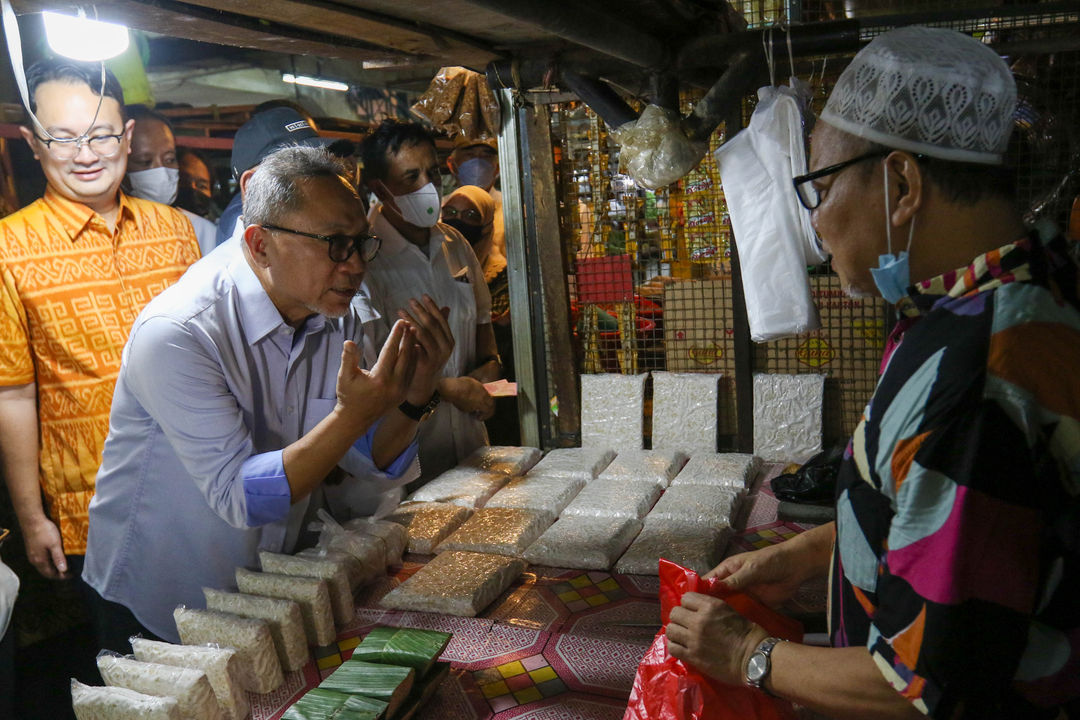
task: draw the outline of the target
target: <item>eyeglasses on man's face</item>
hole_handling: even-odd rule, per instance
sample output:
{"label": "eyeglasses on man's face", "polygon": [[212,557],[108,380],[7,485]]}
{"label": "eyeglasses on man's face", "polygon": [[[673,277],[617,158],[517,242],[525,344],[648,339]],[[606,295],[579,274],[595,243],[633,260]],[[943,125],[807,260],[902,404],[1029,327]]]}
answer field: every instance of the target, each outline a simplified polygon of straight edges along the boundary
{"label": "eyeglasses on man's face", "polygon": [[821,193],[813,183],[817,179],[838,173],[856,164],[873,159],[884,158],[890,154],[893,150],[880,150],[861,155],[849,160],[826,167],[813,172],[798,176],[793,179],[793,184],[800,203],[809,211],[813,211],[819,207],[822,201]]}
{"label": "eyeglasses on man's face", "polygon": [[84,135],[77,138],[44,138],[35,134],[36,138],[45,145],[51,156],[59,160],[70,160],[74,158],[80,153],[83,146],[87,146],[96,155],[100,158],[111,158],[117,155],[120,151],[124,134],[115,134],[88,136]]}
{"label": "eyeglasses on man's face", "polygon": [[354,253],[359,253],[360,258],[366,263],[371,261],[376,257],[381,246],[381,240],[376,235],[369,233],[363,233],[353,236],[341,234],[330,236],[305,232],[268,224],[260,226],[266,230],[289,233],[322,241],[328,243],[328,251],[330,259],[336,263],[343,263],[348,261]]}
{"label": "eyeglasses on man's face", "polygon": [[470,208],[462,210],[448,205],[443,207],[442,212],[443,219],[462,219],[470,223],[478,225],[482,223],[482,215],[478,210]]}

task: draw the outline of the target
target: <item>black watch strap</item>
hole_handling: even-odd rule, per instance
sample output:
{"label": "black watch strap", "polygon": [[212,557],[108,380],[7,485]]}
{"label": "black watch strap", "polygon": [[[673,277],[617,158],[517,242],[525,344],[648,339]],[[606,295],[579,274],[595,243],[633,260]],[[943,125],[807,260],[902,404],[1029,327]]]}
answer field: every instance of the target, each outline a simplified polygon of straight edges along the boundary
{"label": "black watch strap", "polygon": [[399,410],[408,418],[415,421],[419,421],[435,410],[441,399],[439,392],[436,390],[432,395],[428,402],[424,406],[415,405],[407,401],[402,402],[399,406]]}

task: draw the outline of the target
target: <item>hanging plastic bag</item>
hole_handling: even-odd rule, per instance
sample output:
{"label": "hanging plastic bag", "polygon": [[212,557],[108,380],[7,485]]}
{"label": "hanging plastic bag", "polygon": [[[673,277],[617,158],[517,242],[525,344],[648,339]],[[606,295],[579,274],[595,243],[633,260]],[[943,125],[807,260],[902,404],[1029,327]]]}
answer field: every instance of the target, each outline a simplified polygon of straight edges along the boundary
{"label": "hanging plastic bag", "polygon": [[637,119],[612,130],[611,136],[620,146],[619,171],[630,175],[638,185],[650,190],[655,190],[675,182],[696,167],[707,150],[707,143],[692,142],[680,128],[680,116],[673,111],[649,104]]}
{"label": "hanging plastic bag", "polygon": [[703,580],[693,571],[662,559],[659,563],[661,616],[663,626],[639,665],[624,720],[793,720],[796,716],[789,702],[747,687],[727,685],[706,677],[667,652],[666,629],[671,610],[679,605],[685,592],[696,592],[724,599],[729,606],[745,618],[762,626],[772,636],[797,641],[802,639],[801,623],[773,612],[745,594],[728,592],[717,579]]}

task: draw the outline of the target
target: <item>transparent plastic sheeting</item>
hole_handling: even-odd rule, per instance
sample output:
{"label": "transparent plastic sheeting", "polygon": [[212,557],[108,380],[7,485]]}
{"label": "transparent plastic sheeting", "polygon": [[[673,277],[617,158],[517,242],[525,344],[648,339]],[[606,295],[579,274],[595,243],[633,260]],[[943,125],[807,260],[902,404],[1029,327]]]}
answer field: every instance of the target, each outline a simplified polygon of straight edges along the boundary
{"label": "transparent plastic sheeting", "polygon": [[608,571],[642,528],[642,524],[636,518],[563,517],[544,532],[537,541],[526,550],[525,559],[532,563],[559,568],[571,568]]}
{"label": "transparent plastic sheeting", "polygon": [[482,507],[509,479],[507,475],[501,473],[481,471],[474,468],[456,467],[445,472],[426,484],[411,495],[408,500],[431,502],[446,502],[470,508]]}
{"label": "transparent plastic sheeting", "polygon": [[236,568],[236,581],[239,590],[244,593],[289,599],[299,603],[309,644],[321,647],[332,642],[336,637],[327,581],[314,578],[308,578],[256,572],[243,568]]}
{"label": "transparent plastic sheeting", "polygon": [[755,374],[754,379],[754,453],[766,461],[802,463],[822,450],[824,385],[825,376],[816,374],[785,375],[781,374]]}
{"label": "transparent plastic sheeting", "polygon": [[498,446],[485,446],[477,449],[461,462],[459,467],[466,468],[470,467],[487,472],[499,473],[511,477],[522,475],[537,463],[542,455],[542,451],[536,447]]}
{"label": "transparent plastic sheeting", "polygon": [[221,709],[206,674],[199,670],[156,663],[143,662],[106,651],[97,656],[97,667],[105,684],[155,696],[176,698],[181,716],[184,720],[219,720],[222,716]]}
{"label": "transparent plastic sheeting", "polygon": [[279,598],[264,597],[242,593],[233,593],[207,588],[203,588],[207,609],[252,619],[263,620],[268,624],[278,657],[284,671],[289,672],[302,668],[309,659],[308,645],[304,629],[301,609],[295,601]]}
{"label": "transparent plastic sheeting", "polygon": [[762,463],[756,455],[737,453],[703,453],[692,456],[679,474],[672,481],[671,486],[688,485],[707,485],[725,487],[740,491],[749,491]]}
{"label": "transparent plastic sheeting", "polygon": [[808,212],[800,204],[791,184],[792,177],[806,172],[803,114],[809,95],[809,87],[793,78],[791,87],[761,87],[758,92],[759,101],[748,126],[715,151],[714,155],[721,178],[739,256],[751,338],[759,343],[809,331],[820,327],[820,319],[810,293],[807,265],[823,262],[825,258],[817,243]]}
{"label": "transparent plastic sheeting", "polygon": [[541,476],[571,478],[579,478],[587,482],[592,481],[605,469],[616,456],[616,452],[610,448],[562,448],[552,450],[530,470],[527,476]]}
{"label": "transparent plastic sheeting", "polygon": [[262,620],[244,618],[221,612],[188,608],[181,606],[174,609],[174,618],[181,641],[184,645],[199,645],[214,644],[231,647],[237,651],[239,679],[244,688],[256,693],[266,693],[275,690],[283,681],[283,675],[268,624]]}
{"label": "transparent plastic sheeting", "polygon": [[600,474],[596,480],[607,480],[619,482],[650,482],[662,489],[667,487],[687,461],[688,455],[680,450],[621,450],[607,467]]}
{"label": "transparent plastic sheeting", "polygon": [[358,558],[344,551],[334,550],[319,546],[308,548],[295,553],[297,557],[327,560],[339,565],[346,571],[350,587],[354,590],[375,577],[383,574],[383,569],[378,564],[370,563],[368,567]]}
{"label": "transparent plastic sheeting", "polygon": [[380,603],[385,608],[437,613],[468,617],[474,617],[501,594],[527,568],[523,560],[498,555],[452,551],[438,555],[399,586],[384,596]]}
{"label": "transparent plastic sheeting", "polygon": [[562,512],[563,517],[573,516],[591,518],[617,518],[638,520],[644,517],[652,507],[663,490],[656,482],[636,480],[627,481],[605,478],[603,475],[595,481],[587,485]]}
{"label": "transparent plastic sheeting", "polygon": [[[139,661],[157,663],[200,670],[204,672],[216,696],[225,718],[229,720],[244,720],[250,711],[248,697],[239,683],[237,652],[233,648],[196,645],[177,645],[136,636],[130,639],[134,656]],[[298,623],[300,610],[296,607]],[[305,642],[304,654],[308,651]]]}
{"label": "transparent plastic sheeting", "polygon": [[344,523],[343,527],[347,532],[358,533],[372,537],[382,542],[385,548],[385,563],[386,567],[399,565],[408,543],[407,533],[401,525],[384,520],[377,520],[371,517],[362,517],[350,520]]}
{"label": "transparent plastic sheeting", "polygon": [[170,697],[157,697],[117,687],[107,687],[87,686],[72,678],[70,686],[74,713],[77,720],[182,720],[176,698]]}
{"label": "transparent plastic sheeting", "polygon": [[708,148],[707,143],[692,142],[681,128],[681,117],[678,113],[649,103],[637,119],[612,129],[611,135],[620,148],[620,171],[630,175],[638,185],[650,190],[655,190],[673,183],[696,167]]}
{"label": "transparent plastic sheeting", "polygon": [[467,508],[449,503],[429,502],[408,502],[401,505],[392,513],[385,518],[389,521],[399,523],[406,528],[408,536],[408,549],[410,553],[432,554],[435,547],[461,525],[470,516],[471,511]]}
{"label": "transparent plastic sheeting", "polygon": [[731,526],[733,517],[738,508],[739,495],[731,489],[711,486],[682,485],[670,487],[659,500],[646,518],[646,522],[661,520],[674,524],[701,526]]}
{"label": "transparent plastic sheeting", "polygon": [[543,512],[556,518],[587,484],[583,479],[528,475],[511,481],[507,486],[497,492],[486,504],[486,508],[519,508]]}
{"label": "transparent plastic sheeting", "polygon": [[641,532],[615,566],[617,573],[629,574],[658,575],[658,562],[661,557],[693,570],[702,576],[720,562],[731,534],[730,527],[691,526],[659,520],[646,522]]}
{"label": "transparent plastic sheeting", "polygon": [[674,373],[657,371],[653,373],[653,410],[652,443],[654,449],[676,450],[689,454],[704,452],[715,452],[717,448],[718,400],[719,374],[689,373]]}
{"label": "transparent plastic sheeting", "polygon": [[534,542],[554,520],[554,515],[547,512],[515,508],[488,508],[478,510],[435,549],[440,553],[447,551],[467,551],[520,557],[526,548]]}
{"label": "transparent plastic sheeting", "polygon": [[645,383],[649,373],[625,375],[611,373],[607,374],[581,374],[581,428],[582,448],[643,448],[644,398]]}

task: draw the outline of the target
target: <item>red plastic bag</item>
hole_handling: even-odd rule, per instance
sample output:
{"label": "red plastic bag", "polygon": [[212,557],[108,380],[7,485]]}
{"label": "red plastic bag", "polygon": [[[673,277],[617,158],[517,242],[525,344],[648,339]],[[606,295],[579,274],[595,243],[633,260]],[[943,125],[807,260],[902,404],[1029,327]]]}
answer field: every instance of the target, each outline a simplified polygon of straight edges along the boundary
{"label": "red plastic bag", "polygon": [[668,654],[665,632],[672,608],[679,606],[684,592],[695,592],[721,598],[739,614],[763,627],[770,635],[790,640],[802,641],[802,628],[800,623],[776,613],[745,594],[728,592],[716,579],[703,580],[693,571],[662,559],[659,570],[662,627],[640,663],[624,720],[792,720],[796,717],[790,703],[747,687],[727,685],[707,677]]}

